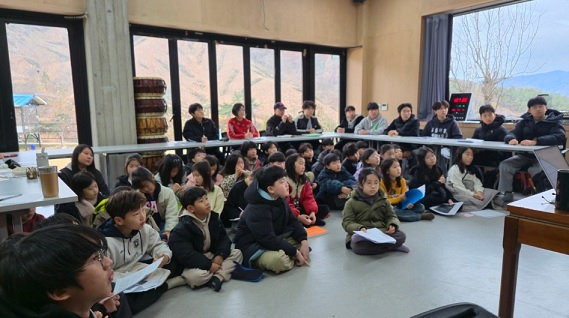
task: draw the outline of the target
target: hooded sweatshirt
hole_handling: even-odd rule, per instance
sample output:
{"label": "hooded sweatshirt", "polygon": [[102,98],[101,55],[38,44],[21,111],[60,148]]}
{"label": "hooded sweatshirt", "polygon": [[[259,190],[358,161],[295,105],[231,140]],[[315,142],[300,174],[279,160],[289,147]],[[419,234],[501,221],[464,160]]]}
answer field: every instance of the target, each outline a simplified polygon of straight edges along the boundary
{"label": "hooded sweatshirt", "polygon": [[247,266],[264,252],[269,250],[274,251],[282,250],[290,257],[294,257],[297,251],[296,247],[286,240],[287,237],[292,237],[295,241],[300,242],[307,239],[306,231],[302,225],[292,212],[286,200],[282,198],[273,199],[263,190],[259,189],[257,180],[254,180],[245,192],[245,199],[249,202],[238,224],[237,232],[234,239],[235,247],[242,251],[244,258],[243,264]]}
{"label": "hooded sweatshirt", "polygon": [[463,137],[462,133],[453,115],[447,115],[445,119],[441,123],[435,114],[432,119],[428,122],[423,130],[423,136],[427,136],[439,138],[452,139],[462,139]]}
{"label": "hooded sweatshirt", "polygon": [[130,237],[125,237],[115,226],[114,220],[111,218],[101,225],[98,229],[107,239],[108,247],[108,256],[113,260],[114,279],[116,280],[140,269],[140,263],[139,262],[145,254],[155,259],[159,258],[163,254],[168,255],[172,260],[172,253],[167,244],[160,239],[159,233],[146,223],[140,230],[133,230]]}
{"label": "hooded sweatshirt", "polygon": [[362,120],[356,126],[354,130],[354,134],[358,134],[360,130],[364,130],[368,131],[368,134],[373,135],[378,135],[383,134],[384,130],[387,128],[388,124],[386,119],[380,114],[376,118],[372,120],[369,115]]}
{"label": "hooded sweatshirt", "polygon": [[204,270],[209,270],[213,261],[203,254],[210,251],[215,256],[221,256],[225,259],[230,255],[231,249],[231,241],[227,235],[225,229],[216,214],[208,214],[205,220],[200,220],[193,214],[184,209],[181,214],[180,221],[172,231],[168,244],[174,255],[174,261],[185,268],[198,268]]}

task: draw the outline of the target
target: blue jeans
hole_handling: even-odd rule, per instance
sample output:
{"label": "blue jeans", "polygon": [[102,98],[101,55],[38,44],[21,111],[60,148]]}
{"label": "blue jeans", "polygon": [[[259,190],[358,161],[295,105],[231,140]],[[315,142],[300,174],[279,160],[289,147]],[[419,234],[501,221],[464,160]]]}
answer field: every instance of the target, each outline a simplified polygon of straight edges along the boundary
{"label": "blue jeans", "polygon": [[419,203],[416,203],[413,207],[412,209],[407,209],[403,210],[398,206],[393,206],[393,209],[399,219],[399,220],[404,221],[410,222],[419,221],[421,220],[421,214],[425,212],[425,208],[423,204]]}

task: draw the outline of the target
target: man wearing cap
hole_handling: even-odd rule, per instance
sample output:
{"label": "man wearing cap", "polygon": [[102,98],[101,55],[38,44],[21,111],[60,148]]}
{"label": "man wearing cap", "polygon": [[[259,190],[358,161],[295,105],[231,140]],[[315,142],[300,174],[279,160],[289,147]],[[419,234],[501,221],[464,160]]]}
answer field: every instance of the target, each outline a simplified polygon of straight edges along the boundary
{"label": "man wearing cap", "polygon": [[294,135],[298,134],[296,127],[293,120],[292,116],[285,114],[286,106],[281,102],[277,102],[274,106],[274,115],[267,121],[266,128],[266,136]]}
{"label": "man wearing cap", "polygon": [[368,135],[381,135],[388,126],[387,120],[379,113],[379,105],[375,102],[370,102],[367,107],[368,112],[368,116],[363,119],[359,124],[357,124],[353,132],[357,134]]}

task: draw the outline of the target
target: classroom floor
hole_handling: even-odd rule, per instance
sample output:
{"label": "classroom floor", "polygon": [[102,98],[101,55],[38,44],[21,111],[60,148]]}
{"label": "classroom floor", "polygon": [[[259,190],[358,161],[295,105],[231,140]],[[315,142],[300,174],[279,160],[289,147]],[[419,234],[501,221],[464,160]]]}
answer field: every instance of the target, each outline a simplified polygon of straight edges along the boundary
{"label": "classroom floor", "polygon": [[[156,303],[141,313],[136,317],[272,317],[408,317],[441,306],[458,302],[473,302],[496,314],[498,310],[502,257],[502,241],[504,217],[487,218],[461,213],[453,217],[436,216],[435,220],[410,223],[403,223],[401,228],[407,235],[407,246],[411,249],[411,253],[392,252],[379,256],[359,256],[344,248],[345,234],[341,226],[341,213],[334,211],[325,226],[329,233],[309,240],[312,250],[310,267],[295,268],[281,275],[269,274],[257,284],[232,280],[224,284],[220,292],[216,293],[208,288],[193,290],[186,286],[176,288],[168,292]],[[553,318],[569,316],[569,302],[562,301],[569,293],[568,256],[523,245],[520,256],[515,317],[544,317]]]}

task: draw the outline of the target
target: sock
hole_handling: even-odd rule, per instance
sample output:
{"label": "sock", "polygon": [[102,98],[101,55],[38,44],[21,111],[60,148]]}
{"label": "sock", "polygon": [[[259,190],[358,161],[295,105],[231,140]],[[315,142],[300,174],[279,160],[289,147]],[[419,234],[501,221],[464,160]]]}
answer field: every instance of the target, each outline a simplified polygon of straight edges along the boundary
{"label": "sock", "polygon": [[167,287],[168,285],[168,290],[169,290],[176,287],[181,286],[186,284],[185,279],[181,276],[177,276],[171,278],[166,281]]}
{"label": "sock", "polygon": [[240,280],[252,282],[256,282],[260,281],[263,277],[263,271],[259,269],[254,269],[243,266],[237,262],[233,262],[237,265],[231,274],[231,278],[238,280]]}

